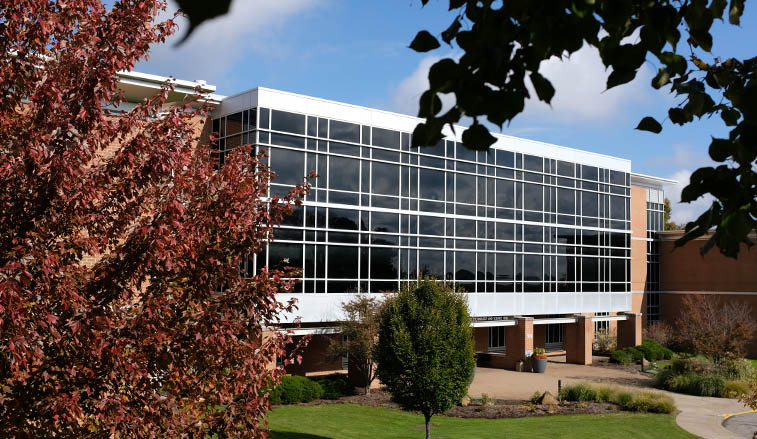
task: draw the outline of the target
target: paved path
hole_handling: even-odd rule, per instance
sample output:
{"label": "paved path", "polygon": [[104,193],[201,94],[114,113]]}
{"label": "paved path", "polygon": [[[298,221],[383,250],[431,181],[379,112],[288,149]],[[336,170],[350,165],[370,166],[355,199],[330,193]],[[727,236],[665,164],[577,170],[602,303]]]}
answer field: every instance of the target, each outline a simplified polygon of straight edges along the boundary
{"label": "paved path", "polygon": [[[537,391],[549,391],[556,395],[559,379],[563,385],[581,382],[616,385],[621,387],[648,388],[652,386],[652,379],[644,375],[611,368],[583,366],[564,363],[564,357],[551,357],[545,374],[524,373],[492,368],[477,368],[475,378],[469,390],[470,395],[477,396],[485,393],[494,398],[506,400],[521,400],[528,399]],[[675,400],[679,413],[676,418],[677,424],[686,430],[705,439],[735,439],[739,437],[722,426],[723,414],[742,412],[746,410],[743,405],[733,399],[698,397],[666,392]]]}
{"label": "paved path", "polygon": [[754,435],[757,434],[757,412],[752,412],[750,413],[736,415],[728,418],[723,424],[725,427],[739,437],[745,439],[753,439]]}

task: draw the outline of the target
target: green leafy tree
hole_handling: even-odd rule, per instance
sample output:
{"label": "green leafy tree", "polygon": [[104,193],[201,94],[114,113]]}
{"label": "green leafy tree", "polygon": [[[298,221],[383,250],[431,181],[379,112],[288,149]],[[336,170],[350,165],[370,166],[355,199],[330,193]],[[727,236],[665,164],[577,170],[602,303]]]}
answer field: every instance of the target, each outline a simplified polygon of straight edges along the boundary
{"label": "green leafy tree", "polygon": [[[555,93],[552,83],[539,72],[542,61],[571,54],[587,45],[597,48],[603,62],[611,71],[606,84],[608,89],[633,81],[643,63],[651,59],[660,66],[650,85],[657,90],[667,86],[680,100],[680,104],[668,110],[667,117],[672,124],[684,125],[698,118],[718,116],[731,130],[727,138],[713,138],[709,150],[711,158],[722,165],[696,170],[681,195],[682,202],[691,202],[708,193],[715,197],[712,206],[696,220],[687,224],[684,236],[675,243],[678,247],[716,228],[702,248],[703,253],[717,245],[726,256],[736,257],[742,242],[753,245],[746,235],[757,226],[757,177],[754,166],[757,154],[757,84],[753,79],[757,73],[757,59],[722,59],[711,53],[713,38],[710,32],[714,21],[726,19],[733,25],[739,25],[745,2],[741,0],[655,1],[625,0],[563,0],[544,2],[497,2],[493,0],[450,0],[449,7],[455,15],[449,27],[440,34],[441,40],[460,49],[464,54],[458,59],[444,58],[433,65],[429,72],[430,88],[420,96],[419,116],[426,119],[414,129],[413,146],[435,145],[441,138],[443,125],[458,123],[463,116],[471,117],[474,123],[461,134],[467,148],[487,150],[496,140],[481,122],[485,119],[500,128],[522,112],[531,86],[539,100],[550,103]],[[441,47],[439,40],[428,31],[420,31],[409,46],[420,53]],[[663,127],[655,118],[647,116],[638,123],[636,129],[659,133]],[[441,95],[454,95],[455,104],[442,114]]]}
{"label": "green leafy tree", "polygon": [[330,343],[328,356],[332,358],[348,357],[350,366],[350,374],[355,373],[354,382],[360,383],[365,390],[366,395],[370,392],[370,387],[376,376],[375,360],[374,356],[378,338],[379,318],[381,303],[374,297],[366,295],[359,295],[349,301],[342,304],[342,308],[346,318],[340,324],[342,338],[336,338]]}
{"label": "green leafy tree", "polygon": [[666,198],[664,200],[664,230],[680,230],[682,227],[678,224],[672,221],[671,220],[671,213],[672,211],[670,199]]}
{"label": "green leafy tree", "polygon": [[425,417],[426,439],[430,438],[430,419],[435,414],[443,413],[456,404],[466,395],[468,387],[472,380],[474,357],[473,341],[467,304],[464,296],[445,285],[429,279],[405,285],[397,295],[388,299],[381,313],[379,335],[376,357],[378,364],[378,377],[392,395],[393,400],[406,410],[420,411]]}

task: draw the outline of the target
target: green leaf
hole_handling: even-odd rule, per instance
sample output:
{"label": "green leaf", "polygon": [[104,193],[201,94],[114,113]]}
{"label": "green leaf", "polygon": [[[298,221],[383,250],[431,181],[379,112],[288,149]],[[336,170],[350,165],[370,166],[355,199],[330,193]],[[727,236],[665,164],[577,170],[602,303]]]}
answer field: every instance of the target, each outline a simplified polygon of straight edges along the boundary
{"label": "green leaf", "polygon": [[652,83],[653,88],[658,89],[662,87],[670,82],[670,75],[665,67],[660,67],[657,75],[653,78]]}
{"label": "green leaf", "polygon": [[657,134],[661,132],[662,128],[661,124],[652,117],[647,116],[642,119],[635,129],[639,130],[648,131]]}
{"label": "green leaf", "polygon": [[727,126],[736,126],[740,117],[740,114],[738,110],[733,109],[725,109],[721,111],[721,117]]}
{"label": "green leaf", "polygon": [[425,118],[429,117],[433,117],[441,111],[442,104],[441,100],[437,94],[431,90],[427,90],[421,97],[419,103],[419,110],[418,117]]}
{"label": "green leaf", "polygon": [[462,25],[460,20],[458,16],[453,22],[441,35],[442,39],[448,44],[451,45],[451,41],[455,38],[462,26]]}
{"label": "green leaf", "polygon": [[536,92],[540,100],[549,104],[555,93],[555,90],[550,81],[537,72],[533,72],[530,74],[530,78]]}
{"label": "green leaf", "polygon": [[744,7],[744,0],[731,0],[731,5],[729,9],[729,22],[734,25],[740,25],[740,18],[743,13]]}
{"label": "green leaf", "polygon": [[441,131],[442,125],[437,125],[424,123],[420,123],[416,127],[413,132],[411,139],[411,147],[431,146],[439,143],[443,138]]}
{"label": "green leaf", "polygon": [[627,83],[631,81],[635,78],[636,74],[636,70],[614,70],[609,76],[606,85],[608,89],[614,88],[613,87]]}
{"label": "green leaf", "polygon": [[410,48],[417,52],[427,52],[439,48],[440,44],[437,39],[433,36],[427,31],[424,30],[419,32],[411,43],[409,47]]}
{"label": "green leaf", "polygon": [[734,147],[733,143],[729,140],[725,139],[713,138],[709,147],[709,154],[712,159],[717,162],[724,162],[729,157],[733,154]]}
{"label": "green leaf", "polygon": [[449,58],[441,59],[430,67],[428,76],[430,88],[437,91],[446,92],[450,83],[454,81],[457,77],[459,72],[459,67],[455,61]]}
{"label": "green leaf", "polygon": [[194,0],[176,0],[180,11],[185,14],[189,22],[189,28],[185,34],[177,44],[179,45],[186,41],[196,28],[201,24],[206,21],[219,16],[227,14],[230,8],[231,0],[216,0],[212,1]]}
{"label": "green leaf", "polygon": [[672,122],[676,124],[681,125],[692,121],[693,117],[690,112],[680,108],[671,108],[668,112],[669,117]]}
{"label": "green leaf", "polygon": [[463,143],[466,148],[480,151],[484,151],[488,150],[490,146],[496,142],[496,138],[490,134],[487,128],[476,122],[463,132],[462,137]]}

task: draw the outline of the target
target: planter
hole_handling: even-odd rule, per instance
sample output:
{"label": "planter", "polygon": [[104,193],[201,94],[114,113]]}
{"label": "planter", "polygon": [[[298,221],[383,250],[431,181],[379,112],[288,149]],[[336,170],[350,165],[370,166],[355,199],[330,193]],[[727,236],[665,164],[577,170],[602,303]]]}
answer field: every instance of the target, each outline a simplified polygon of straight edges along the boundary
{"label": "planter", "polygon": [[534,374],[535,373],[545,373],[547,365],[547,358],[534,358],[532,357],[531,361]]}

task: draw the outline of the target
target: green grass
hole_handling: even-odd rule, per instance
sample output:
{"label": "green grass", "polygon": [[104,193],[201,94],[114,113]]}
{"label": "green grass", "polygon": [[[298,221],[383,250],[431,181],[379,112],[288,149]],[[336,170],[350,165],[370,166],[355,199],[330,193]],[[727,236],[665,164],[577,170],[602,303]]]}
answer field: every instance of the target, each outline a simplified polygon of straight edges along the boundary
{"label": "green grass", "polygon": [[757,369],[757,359],[749,359],[749,360],[752,364],[755,369]]}
{"label": "green grass", "polygon": [[[462,419],[437,416],[432,418],[432,437],[459,438],[505,438],[510,439],[523,438],[532,439],[537,437],[574,438],[620,437],[624,439],[639,438],[697,438],[675,425],[674,416],[666,415],[619,413],[600,415],[567,415],[513,419]],[[397,410],[347,404],[328,404],[312,406],[290,406],[277,408],[267,416],[273,439],[279,439],[400,438],[424,438],[423,416]]]}

